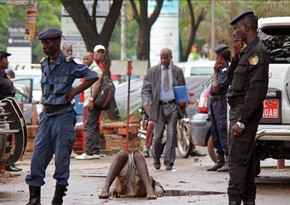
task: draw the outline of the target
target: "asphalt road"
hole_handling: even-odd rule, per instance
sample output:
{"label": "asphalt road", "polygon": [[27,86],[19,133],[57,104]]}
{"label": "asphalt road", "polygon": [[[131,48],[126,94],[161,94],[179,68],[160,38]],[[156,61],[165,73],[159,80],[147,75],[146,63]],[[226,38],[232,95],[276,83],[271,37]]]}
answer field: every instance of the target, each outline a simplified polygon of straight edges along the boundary
{"label": "asphalt road", "polygon": [[[147,200],[144,198],[115,198],[108,200],[99,200],[98,196],[105,181],[105,178],[112,160],[114,156],[108,156],[97,160],[88,160],[83,161],[72,159],[71,164],[71,175],[67,194],[64,198],[64,205],[85,205],[106,204],[110,205],[127,204],[159,204],[163,205],[172,204],[176,204],[181,205],[186,204],[209,205],[223,205],[227,204],[227,189],[228,173],[207,172],[206,170],[213,163],[208,156],[199,158],[191,157],[185,159],[177,157],[174,171],[166,171],[163,165],[160,170],[155,170],[152,165],[152,158],[146,158],[150,174],[161,183],[165,190],[167,195],[156,200]],[[286,168],[282,170],[276,170],[277,161],[273,160],[268,160],[261,163],[262,167],[262,171],[260,175],[257,179],[257,196],[256,205],[286,205],[290,204],[290,190],[289,161],[286,161]],[[28,199],[28,188],[24,181],[25,177],[29,170],[30,159],[26,156],[23,160],[16,163],[24,170],[20,173],[11,175],[7,172],[0,180],[0,203],[4,205],[22,205],[27,203]],[[54,191],[55,182],[52,177],[54,168],[53,160],[47,170],[46,183],[42,188],[42,205],[50,205]],[[203,152],[207,151],[203,148],[199,148]]]}

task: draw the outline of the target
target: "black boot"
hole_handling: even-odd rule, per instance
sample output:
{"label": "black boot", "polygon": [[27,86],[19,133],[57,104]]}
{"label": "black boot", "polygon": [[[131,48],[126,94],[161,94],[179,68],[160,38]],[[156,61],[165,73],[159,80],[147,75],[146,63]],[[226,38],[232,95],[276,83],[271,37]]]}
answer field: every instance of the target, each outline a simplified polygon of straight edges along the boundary
{"label": "black boot", "polygon": [[58,184],[56,184],[56,187],[54,195],[52,202],[52,205],[62,205],[63,203],[63,196],[67,195],[65,193],[67,190],[68,189],[64,186],[62,186]]}
{"label": "black boot", "polygon": [[228,205],[239,205],[242,204],[234,201],[229,201]]}
{"label": "black boot", "polygon": [[243,203],[245,205],[255,205],[255,200],[253,199],[246,199],[248,200],[244,200]]}
{"label": "black boot", "polygon": [[218,155],[218,157],[217,162],[210,168],[206,170],[209,171],[218,171],[216,170],[224,166],[225,162],[224,156],[222,155]]}
{"label": "black boot", "polygon": [[217,168],[217,172],[228,172],[229,168],[228,160],[226,156],[225,164],[220,168],[218,170]]}
{"label": "black boot", "polygon": [[40,187],[29,186],[29,194],[30,192],[29,202],[25,205],[41,205],[40,200]]}

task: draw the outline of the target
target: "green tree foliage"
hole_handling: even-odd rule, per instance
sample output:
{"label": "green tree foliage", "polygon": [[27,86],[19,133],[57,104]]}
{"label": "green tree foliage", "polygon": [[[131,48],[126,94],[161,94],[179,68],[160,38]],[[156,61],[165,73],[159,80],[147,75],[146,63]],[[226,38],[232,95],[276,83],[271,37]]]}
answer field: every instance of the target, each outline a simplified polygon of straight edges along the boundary
{"label": "green tree foliage", "polygon": [[0,50],[6,50],[7,34],[8,22],[9,22],[13,12],[13,8],[12,6],[0,5],[1,20],[0,23],[0,40],[1,38],[0,45]]}
{"label": "green tree foliage", "polygon": [[[36,35],[44,29],[50,27],[56,27],[60,28],[61,24],[60,19],[61,9],[61,5],[60,1],[52,0],[48,0],[44,1],[39,1],[37,7]],[[3,39],[0,43],[0,48],[6,50],[6,39],[8,24],[11,23],[21,23],[25,24],[26,20],[26,6],[14,6],[0,5],[1,18],[0,25],[0,35],[1,39]],[[42,47],[38,39],[34,38],[32,41],[32,63],[38,63],[42,57],[44,55],[42,51]]]}

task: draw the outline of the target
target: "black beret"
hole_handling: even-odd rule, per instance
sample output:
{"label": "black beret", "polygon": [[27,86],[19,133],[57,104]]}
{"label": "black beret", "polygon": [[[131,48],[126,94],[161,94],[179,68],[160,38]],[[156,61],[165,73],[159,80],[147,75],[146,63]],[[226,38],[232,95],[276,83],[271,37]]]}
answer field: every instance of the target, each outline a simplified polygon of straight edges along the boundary
{"label": "black beret", "polygon": [[4,51],[0,51],[0,58],[7,57],[11,55],[11,54]]}
{"label": "black beret", "polygon": [[45,30],[40,33],[39,32],[38,39],[40,40],[44,40],[51,39],[60,38],[62,35],[62,31],[56,28],[49,28]]}
{"label": "black beret", "polygon": [[215,53],[217,54],[223,50],[228,48],[228,45],[224,44],[218,44],[216,48],[214,50]]}
{"label": "black beret", "polygon": [[233,18],[230,22],[231,25],[234,25],[244,17],[254,15],[254,12],[250,10],[248,10],[240,14]]}

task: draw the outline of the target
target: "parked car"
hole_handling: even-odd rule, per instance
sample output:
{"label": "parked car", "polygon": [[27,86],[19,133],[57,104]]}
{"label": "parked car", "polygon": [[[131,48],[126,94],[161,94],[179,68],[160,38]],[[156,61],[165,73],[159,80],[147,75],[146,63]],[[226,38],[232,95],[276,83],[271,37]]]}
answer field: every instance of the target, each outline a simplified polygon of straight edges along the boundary
{"label": "parked car", "polygon": [[202,86],[202,90],[197,101],[197,111],[190,120],[189,125],[190,123],[192,141],[195,145],[205,147],[207,147],[210,158],[215,162],[217,161],[217,157],[213,144],[211,133],[211,126],[210,117],[208,113],[209,106],[209,102],[210,88],[212,81],[212,77],[210,77],[206,83]]}
{"label": "parked car", "polygon": [[38,102],[33,100],[33,79],[31,78],[16,78],[12,79],[13,83],[14,83],[15,93],[15,99],[16,101],[19,105],[23,112],[24,118],[28,126],[29,125],[34,124],[38,124],[38,116],[40,113],[42,109],[42,105]]}
{"label": "parked car", "polygon": [[185,77],[194,76],[212,76],[213,74],[213,66],[214,68],[215,61],[203,59],[201,60],[200,60],[189,62],[183,62],[177,63],[177,67],[178,66],[183,69],[184,75]]}
{"label": "parked car", "polygon": [[[25,85],[30,88],[31,86],[32,90],[32,101],[35,103],[39,103],[41,99],[42,94],[40,82],[41,78],[41,70],[40,68],[37,68],[33,69],[22,69],[14,70],[15,75],[15,79],[13,79],[14,82],[18,84],[22,84]],[[28,79],[32,79],[32,84],[29,83],[31,82],[26,79]]]}

